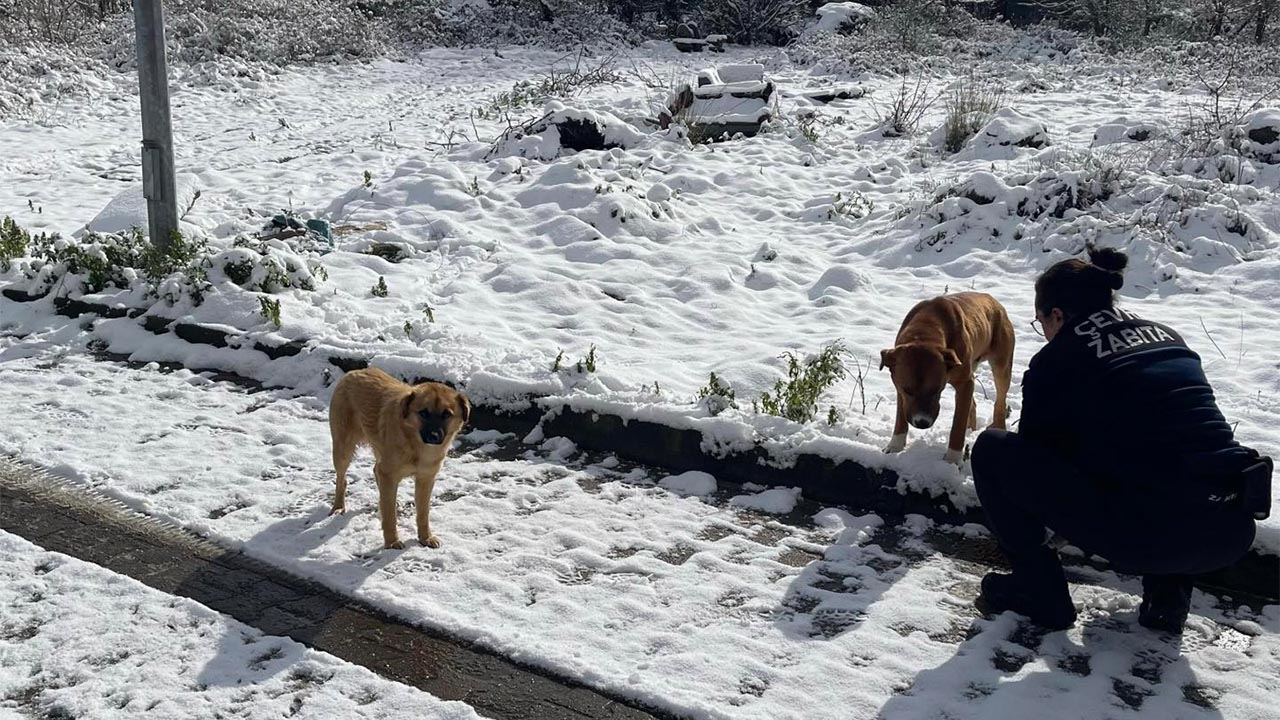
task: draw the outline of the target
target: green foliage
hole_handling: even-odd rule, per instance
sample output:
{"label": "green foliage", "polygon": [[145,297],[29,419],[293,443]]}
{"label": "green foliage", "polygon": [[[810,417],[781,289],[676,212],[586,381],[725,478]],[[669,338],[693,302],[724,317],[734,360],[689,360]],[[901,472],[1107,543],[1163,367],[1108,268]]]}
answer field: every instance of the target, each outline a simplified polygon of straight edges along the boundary
{"label": "green foliage", "polygon": [[587,355],[576,363],[576,369],[578,373],[595,373],[597,368],[596,361],[596,346],[592,344]]}
{"label": "green foliage", "polygon": [[65,275],[79,275],[82,293],[91,294],[101,293],[109,287],[129,289],[137,277],[142,276],[149,284],[148,292],[157,297],[163,296],[170,302],[176,302],[177,296],[172,290],[164,291],[161,286],[175,274],[179,274],[185,291],[197,305],[201,302],[208,287],[207,243],[202,240],[188,240],[176,231],[166,247],[156,247],[136,228],[129,232],[112,234],[89,233],[78,242],[67,241],[57,236],[40,236],[32,239],[32,256],[50,270],[43,276],[50,284]]}
{"label": "green foliage", "polygon": [[31,241],[31,234],[16,224],[11,217],[5,216],[0,225],[0,271],[7,272],[11,269],[11,263],[13,259],[25,256],[27,248]]}
{"label": "green foliage", "polygon": [[801,114],[797,119],[797,127],[799,132],[805,139],[811,143],[817,143],[819,137],[817,129],[817,118],[816,114],[812,112]]}
{"label": "green foliage", "polygon": [[708,384],[700,389],[696,395],[696,399],[705,405],[710,413],[714,416],[730,408],[737,408],[735,393],[731,386],[721,381],[715,373],[711,371]]}
{"label": "green foliage", "polygon": [[389,296],[389,289],[383,276],[379,276],[378,282],[371,290],[372,295],[376,297],[385,298]]}
{"label": "green foliage", "polygon": [[271,321],[278,329],[281,325],[281,311],[279,299],[259,296],[260,309],[260,313],[264,320]]}
{"label": "green foliage", "polygon": [[786,418],[795,422],[809,422],[814,419],[818,410],[818,402],[825,391],[847,375],[842,358],[847,352],[843,344],[837,341],[822,349],[818,354],[803,361],[797,356],[789,351],[780,356],[787,360],[787,378],[776,382],[773,390],[760,395],[760,405],[765,413]]}
{"label": "green foliage", "polygon": [[564,355],[563,349],[560,349],[553,363],[551,370],[553,373],[561,371]]}
{"label": "green foliage", "polygon": [[363,171],[363,184],[362,184],[364,188],[370,188],[372,185],[372,173],[368,170]]}

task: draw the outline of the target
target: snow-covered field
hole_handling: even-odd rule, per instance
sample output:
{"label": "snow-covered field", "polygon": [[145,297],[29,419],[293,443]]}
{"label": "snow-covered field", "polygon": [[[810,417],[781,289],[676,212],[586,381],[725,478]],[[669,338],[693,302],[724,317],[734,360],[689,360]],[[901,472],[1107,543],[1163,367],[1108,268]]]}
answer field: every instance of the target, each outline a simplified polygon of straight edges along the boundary
{"label": "snow-covered field", "polygon": [[[964,506],[975,502],[967,470],[942,463],[947,423],[919,433],[902,456],[883,456],[893,414],[892,384],[874,365],[914,302],[953,289],[990,291],[1008,307],[1018,337],[1014,382],[1041,341],[1029,327],[1034,275],[1092,242],[1127,248],[1132,258],[1124,305],[1177,328],[1200,355],[1240,441],[1280,456],[1280,199],[1280,167],[1252,154],[1168,160],[1166,136],[1204,96],[1187,71],[1024,52],[975,65],[974,73],[1003,90],[1006,110],[957,154],[942,153],[930,133],[942,124],[943,102],[926,114],[919,135],[889,138],[874,128],[900,79],[798,66],[778,50],[690,58],[653,44],[616,61],[617,81],[586,89],[564,102],[601,119],[624,148],[562,154],[555,130],[496,144],[507,120],[477,113],[520,78],[536,80],[563,57],[537,50],[432,50],[414,60],[273,71],[229,64],[174,68],[173,111],[187,235],[207,238],[224,261],[245,255],[230,243],[285,209],[333,224],[335,250],[305,259],[306,248],[284,248],[298,264],[321,263],[315,289],[262,294],[238,288],[219,264],[204,304],[158,302],[151,312],[362,353],[394,372],[458,380],[475,399],[504,400],[535,391],[578,405],[703,429],[712,444],[803,448],[899,469],[911,486],[942,489]],[[1088,619],[1007,673],[981,657],[1028,656],[1009,641],[1013,619],[971,620],[975,569],[927,550],[924,520],[890,530],[878,518],[804,506],[786,516],[795,494],[782,490],[705,500],[716,479],[620,469],[611,459],[583,458],[562,438],[522,448],[518,439],[472,433],[436,488],[441,551],[379,552],[367,458],[355,471],[349,516],[328,519],[327,363],[310,353],[274,361],[248,348],[213,349],[146,332],[130,317],[81,324],[52,316],[52,300],[26,304],[0,298],[0,450],[62,471],[141,509],[237,546],[258,557],[509,655],[696,718],[856,717],[1011,717],[1027,709],[1059,718],[1113,715],[1115,678],[1144,689],[1140,713],[1153,717],[1260,718],[1277,679],[1276,606],[1255,617],[1227,617],[1204,596],[1182,648],[1132,630],[1136,584],[1110,575],[1075,590]],[[139,127],[132,77],[109,74],[81,80],[85,92],[0,121],[0,211],[28,229],[72,235],[92,221],[117,230],[136,217]],[[701,146],[643,123],[670,87],[707,63],[759,61],[778,86],[775,126],[758,136]],[[850,349],[850,375],[823,397],[843,418],[803,425],[751,412],[751,401],[783,375],[782,352],[809,353],[838,338]],[[90,338],[137,359],[215,366],[295,390],[255,395],[238,394],[199,376],[126,369],[82,356]],[[713,371],[736,389],[739,407],[714,417],[692,397]],[[833,84],[861,84],[867,96],[819,104],[804,92]],[[1280,514],[1263,524],[1257,547],[1280,553]],[[140,285],[93,298],[137,307],[147,303]],[[20,258],[0,279],[5,287],[33,288]],[[931,77],[935,94],[964,81],[960,67]],[[262,317],[262,297],[280,299],[280,328]],[[378,242],[398,247],[401,263],[366,253]],[[990,417],[989,375],[983,370],[978,413]],[[515,123],[544,114],[533,104],[511,113]],[[1133,667],[1150,660],[1162,669],[1154,681]],[[595,347],[596,372],[572,369]],[[1089,655],[1093,673],[1062,669]],[[1024,136],[1048,147],[1001,146]],[[81,296],[72,280],[54,292]]]}
{"label": "snow-covered field", "polygon": [[[779,53],[756,59],[740,52],[720,62],[760,59],[779,87],[779,126],[755,138],[692,146],[675,131],[648,132],[642,120],[667,91],[641,83],[682,78],[698,63],[652,46],[638,57],[617,62],[618,83],[589,88],[571,101],[624,128],[629,147],[556,156],[555,130],[515,143],[464,142],[464,135],[496,138],[506,121],[471,118],[516,78],[535,78],[564,58],[540,51],[431,51],[415,62],[314,68],[273,73],[217,66],[175,70],[174,110],[178,163],[188,192],[201,191],[185,217],[188,230],[223,246],[285,208],[333,222],[338,250],[319,258],[329,275],[314,292],[282,291],[279,330],[263,318],[258,293],[242,291],[213,269],[216,291],[200,306],[156,307],[152,312],[371,353],[396,372],[456,379],[476,398],[508,398],[527,391],[569,396],[573,403],[703,428],[712,441],[728,448],[760,439],[896,467],[917,485],[944,489],[963,505],[975,502],[966,478],[940,461],[946,428],[941,422],[901,457],[883,458],[893,407],[891,384],[876,360],[912,303],[948,290],[977,289],[994,293],[1009,308],[1018,337],[1015,377],[1042,341],[1029,328],[1034,274],[1090,242],[1122,245],[1135,256],[1123,298],[1128,307],[1177,327],[1199,353],[1241,441],[1280,455],[1280,375],[1275,358],[1280,166],[1234,157],[1187,165],[1186,173],[1153,172],[1144,161],[1201,94],[1186,77],[1138,78],[1130,69],[1033,62],[981,68],[1007,95],[997,130],[1043,125],[1052,144],[1045,149],[988,146],[980,135],[956,155],[942,154],[925,135],[942,122],[942,102],[926,115],[921,136],[889,139],[871,128],[899,81],[861,74],[868,97],[821,105],[801,96],[803,90],[850,79],[793,66]],[[38,122],[9,120],[0,133],[0,207],[28,229],[74,233],[138,181],[138,119],[129,76],[110,76],[95,83],[90,100],[66,100]],[[749,401],[781,378],[782,351],[812,352],[838,338],[850,348],[850,375],[822,401],[844,414],[840,423],[803,426],[750,412]],[[127,320],[100,323],[95,332],[115,350],[147,359],[206,360],[263,380],[320,392],[325,363],[307,356],[268,364],[258,352],[193,348],[171,336],[159,342]],[[691,397],[712,371],[735,387],[741,407],[713,419]],[[363,252],[376,242],[395,244],[408,259],[397,264]],[[27,311],[5,301],[5,327],[20,333]],[[815,112],[815,139],[805,138],[792,117]],[[107,291],[107,301],[141,304],[140,293]],[[571,370],[595,346],[596,373]],[[1275,520],[1259,546],[1280,550]],[[1124,139],[1130,128],[1147,129],[1147,145]],[[934,79],[935,93],[960,81],[949,75]],[[1216,179],[1232,163],[1237,183]],[[17,262],[7,278],[23,287]],[[382,276],[389,296],[372,296]],[[117,204],[106,227],[122,224]]]}
{"label": "snow-covered field", "polygon": [[[277,566],[379,605],[394,614],[481,644],[512,657],[693,718],[758,718],[937,717],[938,707],[957,718],[1020,717],[1034,698],[1071,698],[1036,709],[1046,717],[1104,717],[1135,701],[1144,718],[1260,718],[1279,679],[1278,609],[1223,611],[1213,597],[1197,594],[1195,613],[1181,641],[1163,639],[1136,627],[1137,581],[1107,573],[1079,572],[1073,592],[1083,618],[1077,629],[1040,638],[1006,615],[991,621],[978,619],[971,605],[983,568],[939,554],[929,545],[930,523],[916,516],[902,527],[799,501],[786,491],[730,491],[705,473],[676,476],[581,454],[563,437],[532,446],[491,432],[470,433],[438,482],[432,520],[443,548],[381,551],[369,456],[358,456],[345,516],[328,517],[332,489],[323,401],[275,392],[249,394],[199,375],[126,368],[29,340],[5,343],[0,359],[0,402],[6,409],[0,452],[26,457],[151,515],[173,521]],[[410,533],[412,506],[404,491],[400,525]]]}
{"label": "snow-covered field", "polygon": [[16,536],[0,531],[0,717],[114,718],[139,716],[173,718],[428,718],[432,720],[463,720],[480,716],[460,702],[444,702],[418,690],[382,678],[365,669],[309,649],[287,638],[271,637],[186,599],[177,599],[92,564],[45,551]]}

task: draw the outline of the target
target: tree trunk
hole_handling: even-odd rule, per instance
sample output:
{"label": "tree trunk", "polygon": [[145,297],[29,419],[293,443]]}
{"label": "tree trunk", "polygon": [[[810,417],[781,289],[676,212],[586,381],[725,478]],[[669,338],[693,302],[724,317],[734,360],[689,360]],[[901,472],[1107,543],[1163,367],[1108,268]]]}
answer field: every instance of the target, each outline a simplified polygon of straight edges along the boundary
{"label": "tree trunk", "polygon": [[1255,43],[1260,45],[1264,43],[1266,35],[1267,24],[1271,14],[1274,10],[1275,0],[1257,0],[1254,32],[1255,38]]}

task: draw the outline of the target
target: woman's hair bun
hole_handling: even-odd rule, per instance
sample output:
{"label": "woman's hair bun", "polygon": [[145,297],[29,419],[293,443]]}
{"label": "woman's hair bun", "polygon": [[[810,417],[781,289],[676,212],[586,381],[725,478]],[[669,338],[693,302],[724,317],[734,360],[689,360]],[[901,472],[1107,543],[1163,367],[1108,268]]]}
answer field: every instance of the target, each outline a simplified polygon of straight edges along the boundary
{"label": "woman's hair bun", "polygon": [[1119,273],[1123,272],[1127,265],[1128,259],[1126,253],[1114,248],[1103,248],[1091,247],[1088,252],[1090,263],[1104,270]]}

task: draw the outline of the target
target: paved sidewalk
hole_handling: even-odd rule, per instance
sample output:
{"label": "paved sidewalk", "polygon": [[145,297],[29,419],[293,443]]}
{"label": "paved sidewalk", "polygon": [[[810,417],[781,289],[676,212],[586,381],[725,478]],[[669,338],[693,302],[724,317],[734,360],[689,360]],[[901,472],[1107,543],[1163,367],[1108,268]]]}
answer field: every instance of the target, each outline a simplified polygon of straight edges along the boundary
{"label": "paved sidewalk", "polygon": [[82,491],[65,489],[61,483],[23,465],[0,459],[0,527],[49,550],[60,552],[134,578],[155,589],[192,599],[271,635],[283,635],[373,671],[386,678],[417,687],[441,699],[464,701],[485,716],[501,719],[636,719],[656,716],[576,684],[534,672],[502,658],[394,620],[383,613],[198,538],[189,533],[132,512],[119,504]]}

